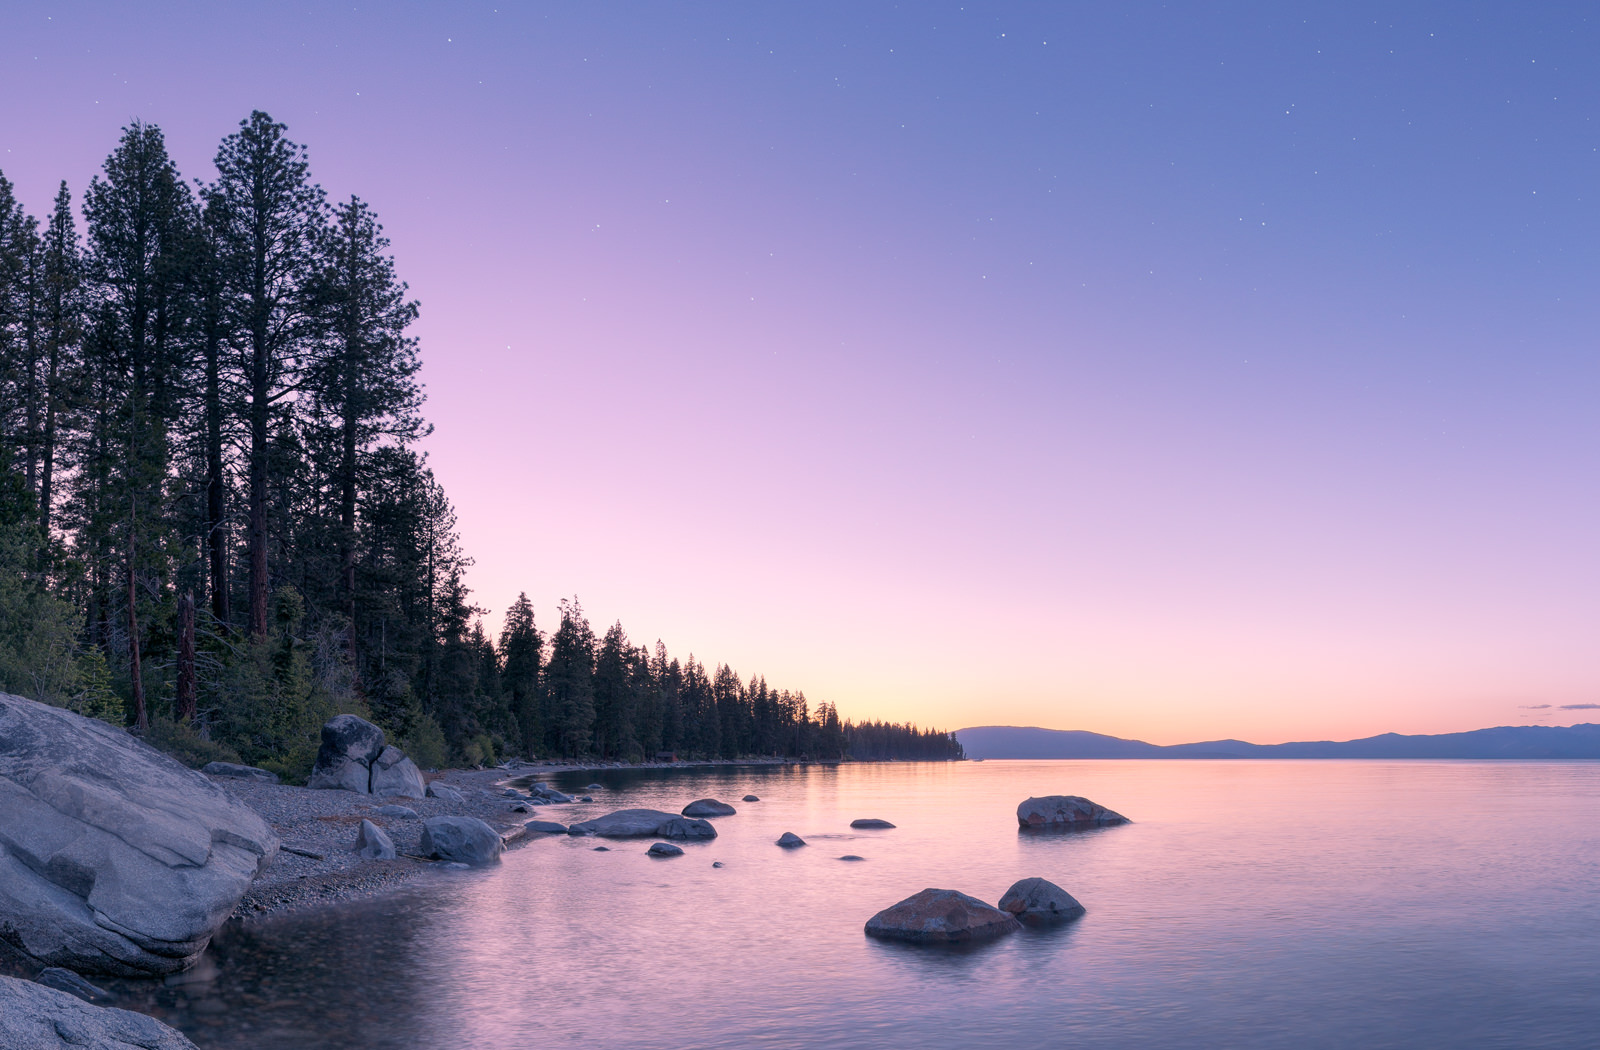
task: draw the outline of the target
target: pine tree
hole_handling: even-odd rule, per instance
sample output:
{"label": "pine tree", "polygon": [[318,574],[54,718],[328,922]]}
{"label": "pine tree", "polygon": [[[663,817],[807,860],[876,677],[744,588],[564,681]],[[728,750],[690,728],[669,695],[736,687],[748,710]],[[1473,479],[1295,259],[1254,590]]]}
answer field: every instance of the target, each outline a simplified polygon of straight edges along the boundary
{"label": "pine tree", "polygon": [[560,625],[551,640],[550,655],[545,668],[543,683],[547,710],[547,741],[558,754],[572,756],[584,754],[590,747],[594,718],[593,678],[595,638],[577,598],[560,602]]}
{"label": "pine tree", "polygon": [[543,638],[536,625],[534,611],[525,593],[521,593],[506,613],[499,642],[501,661],[501,681],[520,734],[522,754],[530,759],[540,752],[543,746],[543,727],[539,717],[538,687],[543,651]]}

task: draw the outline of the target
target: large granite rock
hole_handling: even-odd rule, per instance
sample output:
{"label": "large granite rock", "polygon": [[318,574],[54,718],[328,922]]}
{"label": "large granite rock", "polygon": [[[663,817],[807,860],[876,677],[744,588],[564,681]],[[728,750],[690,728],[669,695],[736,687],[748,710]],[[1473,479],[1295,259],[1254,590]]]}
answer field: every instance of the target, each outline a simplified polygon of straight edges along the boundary
{"label": "large granite rock", "polygon": [[713,839],[717,837],[716,828],[707,820],[683,817],[675,817],[663,823],[657,830],[657,834],[666,839],[687,840]]}
{"label": "large granite rock", "polygon": [[569,835],[591,835],[616,838],[654,836],[666,822],[685,819],[675,814],[649,809],[636,808],[616,811],[590,820],[572,824],[569,828]]}
{"label": "large granite rock", "polygon": [[331,719],[322,727],[320,748],[307,783],[308,788],[341,789],[369,794],[371,785],[371,765],[385,749],[385,736],[380,728],[354,715],[344,714]]}
{"label": "large granite rock", "polygon": [[484,821],[473,817],[453,816],[439,816],[425,820],[419,849],[424,856],[476,865],[484,865],[498,862],[503,848],[503,841],[498,833]]}
{"label": "large granite rock", "polygon": [[356,850],[364,859],[386,860],[395,859],[397,855],[392,839],[384,830],[369,820],[363,819],[360,824],[355,845]]}
{"label": "large granite rock", "polygon": [[259,781],[275,784],[279,782],[279,777],[270,771],[256,767],[228,762],[214,761],[205,765],[201,771],[207,775]]}
{"label": "large granite rock", "polygon": [[398,748],[390,745],[383,749],[371,763],[370,793],[375,796],[400,796],[418,799],[425,798],[426,786],[419,767]]}
{"label": "large granite rock", "polygon": [[735,815],[737,811],[732,805],[710,798],[705,798],[694,801],[685,806],[681,812],[683,816],[693,818],[728,816]]}
{"label": "large granite rock", "polygon": [[106,723],[12,695],[0,694],[0,937],[44,962],[82,972],[135,976],[165,975],[184,969],[201,953],[255,878],[275,857],[279,840],[260,817],[207,778]]}
{"label": "large granite rock", "polygon": [[1011,933],[1021,928],[1021,924],[1011,915],[958,891],[928,888],[876,914],[866,923],[865,932],[870,936],[919,943],[956,943],[988,940]]}
{"label": "large granite rock", "polygon": [[1025,799],[1016,809],[1020,827],[1031,829],[1079,829],[1130,823],[1129,819],[1083,797],[1058,795]]}
{"label": "large granite rock", "polygon": [[10,1050],[135,1050],[197,1050],[194,1044],[178,1031],[146,1015],[119,1009],[92,1005],[68,993],[20,979],[0,976],[0,1046]]}
{"label": "large granite rock", "polygon": [[1016,916],[1023,921],[1044,923],[1069,920],[1085,914],[1085,908],[1062,888],[1044,879],[1035,877],[1020,880],[1012,885],[998,903],[999,909]]}

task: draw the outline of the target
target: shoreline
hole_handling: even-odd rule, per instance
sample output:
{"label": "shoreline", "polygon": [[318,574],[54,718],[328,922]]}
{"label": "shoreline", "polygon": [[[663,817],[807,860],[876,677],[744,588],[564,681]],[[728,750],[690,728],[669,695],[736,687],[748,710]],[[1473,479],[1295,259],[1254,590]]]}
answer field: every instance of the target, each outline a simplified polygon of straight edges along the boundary
{"label": "shoreline", "polygon": [[[260,815],[280,837],[280,849],[272,864],[255,879],[227,921],[242,924],[295,912],[371,899],[397,890],[445,865],[418,855],[424,818],[447,815],[470,816],[483,820],[499,833],[507,851],[520,848],[531,839],[523,826],[531,819],[557,819],[566,824],[601,812],[595,804],[579,801],[531,806],[529,812],[514,812],[512,806],[529,802],[504,795],[506,788],[568,773],[707,768],[724,766],[828,764],[776,759],[748,759],[629,764],[623,763],[519,762],[482,770],[451,769],[427,776],[429,783],[440,783],[462,792],[462,802],[429,797],[374,796],[335,789],[317,789],[208,775],[208,779]],[[361,819],[370,819],[392,837],[398,856],[393,860],[371,860],[360,857],[354,845]],[[390,804],[415,811],[416,817],[381,816],[375,811]]]}

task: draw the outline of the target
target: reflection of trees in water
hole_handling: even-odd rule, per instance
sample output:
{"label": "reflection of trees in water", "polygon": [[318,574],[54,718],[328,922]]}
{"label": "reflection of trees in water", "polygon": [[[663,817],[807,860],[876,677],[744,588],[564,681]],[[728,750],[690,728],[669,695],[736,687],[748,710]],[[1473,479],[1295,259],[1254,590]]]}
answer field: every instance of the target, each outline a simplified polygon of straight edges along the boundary
{"label": "reflection of trees in water", "polygon": [[429,999],[420,993],[424,981],[432,903],[423,891],[408,891],[391,898],[346,904],[313,912],[225,925],[195,971],[166,982],[114,982],[120,1006],[151,1014],[184,1031],[203,1050],[299,1050],[307,1046],[388,1050],[412,1047]]}

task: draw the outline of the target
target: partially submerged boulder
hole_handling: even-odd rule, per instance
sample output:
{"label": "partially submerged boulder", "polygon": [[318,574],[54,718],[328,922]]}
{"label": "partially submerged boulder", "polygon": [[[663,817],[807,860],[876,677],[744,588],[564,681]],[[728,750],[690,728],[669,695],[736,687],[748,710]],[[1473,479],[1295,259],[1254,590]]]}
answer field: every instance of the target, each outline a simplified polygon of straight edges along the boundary
{"label": "partially submerged boulder", "polygon": [[717,837],[717,833],[713,825],[707,820],[683,817],[675,817],[661,824],[656,833],[665,839],[688,840],[712,839]]}
{"label": "partially submerged boulder", "polygon": [[142,977],[171,974],[187,967],[205,948],[215,930],[228,918],[254,877],[276,857],[279,839],[258,815],[207,778],[107,723],[8,694],[0,694],[0,937],[41,961],[80,972]]}
{"label": "partially submerged boulder", "polygon": [[201,771],[208,775],[258,781],[275,784],[279,782],[278,775],[258,767],[219,761],[214,761],[205,765]]}
{"label": "partially submerged boulder", "polygon": [[0,1046],[13,1050],[66,1050],[70,1048],[162,1050],[197,1050],[194,1044],[178,1031],[147,1015],[110,1007],[96,1006],[55,988],[15,978],[0,976]]}
{"label": "partially submerged boulder", "polygon": [[536,783],[529,788],[529,794],[534,797],[550,803],[566,804],[574,801],[573,797],[558,790],[545,783]]}
{"label": "partially submerged boulder", "polygon": [[419,849],[424,856],[474,865],[493,864],[499,860],[504,845],[500,835],[486,823],[478,818],[461,816],[439,816],[425,820]]}
{"label": "partially submerged boulder", "polygon": [[386,860],[395,859],[397,855],[393,841],[388,834],[370,820],[362,819],[354,847],[362,857],[367,859]]}
{"label": "partially submerged boulder", "polygon": [[525,822],[524,827],[530,832],[557,834],[565,834],[568,830],[567,826],[558,822],[538,820]]}
{"label": "partially submerged boulder", "polygon": [[685,806],[681,812],[684,817],[699,818],[736,815],[737,809],[731,805],[712,798],[706,798],[694,801]]}
{"label": "partially submerged boulder", "polygon": [[752,794],[743,795],[742,801],[747,802],[757,802],[761,800],[757,796]]}
{"label": "partially submerged boulder", "polygon": [[776,842],[776,845],[785,848],[798,848],[806,845],[806,841],[794,833],[785,831]]}
{"label": "partially submerged boulder", "polygon": [[651,845],[647,851],[648,856],[663,857],[682,856],[684,851],[680,847],[664,842],[658,842]]}
{"label": "partially submerged boulder", "polygon": [[988,940],[1014,932],[1022,927],[1016,918],[977,899],[954,890],[928,888],[874,915],[865,925],[865,932],[871,936],[917,943],[964,943]]}
{"label": "partially submerged boulder", "polygon": [[325,789],[341,789],[359,793],[370,793],[372,764],[385,749],[385,736],[380,728],[354,715],[342,714],[331,719],[322,727],[320,747],[306,787]]}
{"label": "partially submerged boulder", "polygon": [[662,826],[669,821],[684,819],[677,815],[657,810],[641,808],[633,808],[616,811],[590,820],[571,824],[568,832],[573,835],[592,835],[615,838],[654,836]]}
{"label": "partially submerged boulder", "polygon": [[1062,921],[1079,917],[1085,913],[1084,907],[1062,888],[1042,878],[1034,877],[1020,880],[1012,885],[998,903],[999,909],[1014,915],[1023,921],[1044,923]]}
{"label": "partially submerged boulder", "polygon": [[1129,819],[1083,797],[1058,795],[1026,798],[1016,809],[1019,826],[1026,829],[1081,829],[1130,823]]}
{"label": "partially submerged boulder", "polygon": [[875,818],[861,818],[852,821],[850,827],[857,829],[892,829],[897,826],[886,820]]}
{"label": "partially submerged boulder", "polygon": [[375,796],[399,796],[420,799],[426,797],[425,783],[420,770],[399,748],[389,744],[371,763],[370,793]]}

